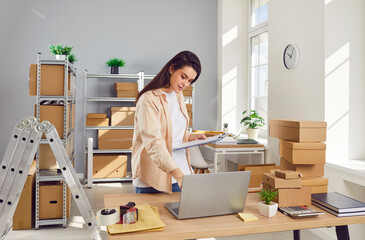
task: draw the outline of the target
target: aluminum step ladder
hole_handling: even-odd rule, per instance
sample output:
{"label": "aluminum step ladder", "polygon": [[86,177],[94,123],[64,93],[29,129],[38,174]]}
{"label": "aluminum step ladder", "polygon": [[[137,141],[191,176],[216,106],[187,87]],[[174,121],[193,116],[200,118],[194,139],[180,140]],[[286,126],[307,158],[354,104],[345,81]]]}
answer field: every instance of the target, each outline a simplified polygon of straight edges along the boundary
{"label": "aluminum step ladder", "polygon": [[91,234],[91,239],[97,240],[101,240],[98,230],[95,215],[74,170],[67,153],[55,128],[50,122],[46,121],[39,123],[37,119],[33,117],[29,117],[21,120],[14,129],[1,164],[0,171],[0,238],[4,240],[12,225],[12,219],[26,180],[30,168],[41,139],[43,132],[47,139],[67,184]]}

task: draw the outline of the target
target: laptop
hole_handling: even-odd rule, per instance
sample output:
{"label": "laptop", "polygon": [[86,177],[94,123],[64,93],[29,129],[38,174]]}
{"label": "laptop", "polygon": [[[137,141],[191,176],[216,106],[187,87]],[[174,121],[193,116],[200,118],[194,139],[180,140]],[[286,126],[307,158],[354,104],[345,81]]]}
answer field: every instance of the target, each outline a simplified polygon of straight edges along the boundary
{"label": "laptop", "polygon": [[238,171],[236,172],[228,172],[205,174],[185,175],[183,178],[183,186],[180,197],[180,202],[165,203],[165,207],[178,219],[185,219],[203,217],[222,215],[237,213],[243,211],[245,204],[251,172],[249,171]]}

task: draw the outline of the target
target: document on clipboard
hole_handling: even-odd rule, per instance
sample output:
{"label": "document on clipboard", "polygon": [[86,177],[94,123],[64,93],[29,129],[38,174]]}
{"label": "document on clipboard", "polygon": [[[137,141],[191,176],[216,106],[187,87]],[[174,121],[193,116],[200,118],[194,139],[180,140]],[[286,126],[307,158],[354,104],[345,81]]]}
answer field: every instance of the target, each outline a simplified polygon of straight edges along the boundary
{"label": "document on clipboard", "polygon": [[197,140],[189,142],[182,143],[182,144],[172,149],[172,151],[174,151],[182,149],[189,148],[205,144],[210,143],[216,142],[221,140],[227,136],[228,134],[229,133],[224,133],[222,134],[206,138],[205,140]]}

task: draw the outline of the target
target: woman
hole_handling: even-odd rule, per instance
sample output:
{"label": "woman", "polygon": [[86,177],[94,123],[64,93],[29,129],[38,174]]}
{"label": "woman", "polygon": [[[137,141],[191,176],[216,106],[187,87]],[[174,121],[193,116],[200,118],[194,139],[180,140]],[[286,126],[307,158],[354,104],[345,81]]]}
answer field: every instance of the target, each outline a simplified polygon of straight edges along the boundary
{"label": "woman", "polygon": [[132,166],[133,184],[136,188],[136,193],[176,192],[181,190],[183,175],[192,174],[192,170],[190,164],[189,153],[187,149],[178,150],[172,152],[172,148],[184,142],[207,138],[202,134],[192,134],[187,131],[189,118],[184,101],[182,90],[195,82],[198,78],[201,72],[201,66],[200,61],[194,53],[188,51],[184,51],[179,53],[169,61],[150,83],[138,94],[136,101],[135,126],[133,138],[132,157]]}

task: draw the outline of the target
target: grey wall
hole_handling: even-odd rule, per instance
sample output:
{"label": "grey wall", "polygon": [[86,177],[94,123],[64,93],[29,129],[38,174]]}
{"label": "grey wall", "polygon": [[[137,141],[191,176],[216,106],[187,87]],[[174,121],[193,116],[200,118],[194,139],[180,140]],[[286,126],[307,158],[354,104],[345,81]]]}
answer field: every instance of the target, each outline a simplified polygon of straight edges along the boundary
{"label": "grey wall", "polygon": [[147,74],[156,74],[168,60],[181,50],[191,50],[198,55],[202,63],[202,74],[196,85],[196,129],[215,129],[217,117],[217,83],[217,1],[207,0],[109,0],[105,1],[87,0],[72,1],[68,0],[60,1],[24,0],[20,1],[2,0],[0,4],[0,95],[1,99],[0,104],[0,157],[4,155],[11,132],[16,122],[25,116],[32,115],[35,102],[35,97],[28,96],[28,87],[29,65],[36,62],[36,52],[41,51],[43,59],[55,59],[49,53],[47,45],[61,43],[74,46],[73,51],[78,59],[76,66],[78,68],[76,114],[76,157],[75,167],[77,172],[82,172],[83,166],[82,145],[83,139],[83,68],[95,73],[106,73],[110,71],[105,65],[106,60],[112,57],[122,57],[127,63],[121,72],[126,73],[136,73],[141,69]]}

